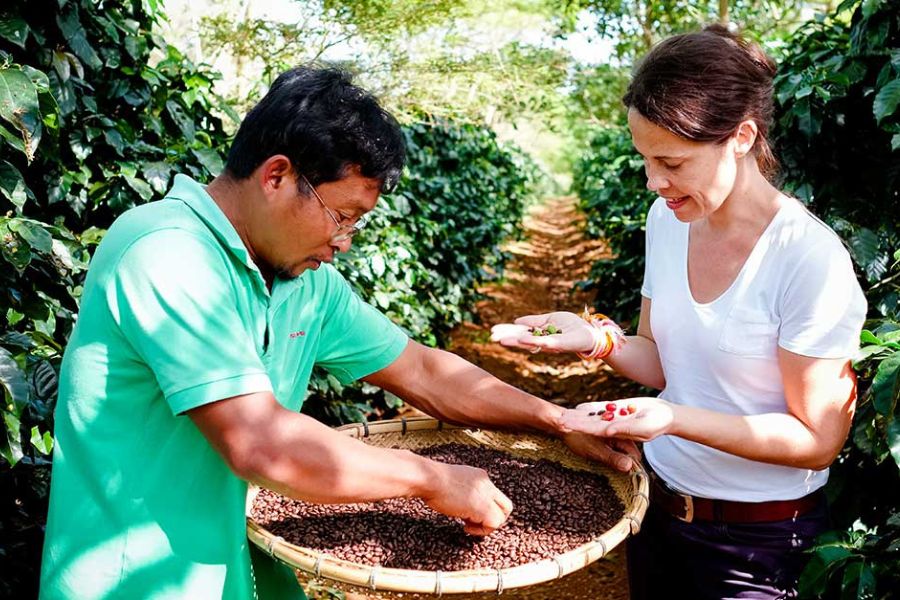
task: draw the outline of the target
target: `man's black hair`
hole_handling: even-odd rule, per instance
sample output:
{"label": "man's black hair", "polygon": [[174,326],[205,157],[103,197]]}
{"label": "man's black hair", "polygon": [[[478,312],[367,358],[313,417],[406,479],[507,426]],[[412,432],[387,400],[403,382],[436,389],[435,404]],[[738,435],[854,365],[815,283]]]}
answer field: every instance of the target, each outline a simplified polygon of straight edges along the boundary
{"label": "man's black hair", "polygon": [[303,66],[284,72],[275,81],[265,96],[245,117],[235,137],[228,155],[226,171],[236,179],[245,179],[269,157],[281,153],[289,158],[296,173],[305,175],[313,186],[341,179],[352,165],[359,166],[361,176],[382,181],[382,191],[390,191],[398,180],[405,161],[405,146],[399,124],[378,102],[371,94],[352,84],[350,74],[338,69]]}

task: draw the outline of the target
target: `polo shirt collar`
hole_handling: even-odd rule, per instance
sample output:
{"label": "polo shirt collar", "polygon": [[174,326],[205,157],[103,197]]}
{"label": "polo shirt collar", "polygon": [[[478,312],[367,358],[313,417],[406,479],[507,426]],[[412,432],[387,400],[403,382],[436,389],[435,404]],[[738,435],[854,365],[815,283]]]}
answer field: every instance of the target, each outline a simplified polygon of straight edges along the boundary
{"label": "polo shirt collar", "polygon": [[[208,193],[203,185],[184,174],[176,174],[173,185],[166,198],[181,200],[204,222],[222,246],[228,250],[255,275],[263,290],[269,293],[263,277],[233,225]],[[279,301],[289,295],[293,288],[301,284],[302,277],[288,280],[274,279],[272,294]]]}

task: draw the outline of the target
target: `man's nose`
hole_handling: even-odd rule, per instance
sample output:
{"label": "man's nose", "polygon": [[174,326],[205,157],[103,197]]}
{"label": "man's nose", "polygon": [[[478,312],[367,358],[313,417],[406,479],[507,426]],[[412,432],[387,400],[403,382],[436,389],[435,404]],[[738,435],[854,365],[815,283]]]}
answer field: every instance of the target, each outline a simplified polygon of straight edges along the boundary
{"label": "man's nose", "polygon": [[348,252],[352,244],[352,238],[347,238],[338,241],[332,240],[331,245],[335,250],[337,252],[343,253]]}

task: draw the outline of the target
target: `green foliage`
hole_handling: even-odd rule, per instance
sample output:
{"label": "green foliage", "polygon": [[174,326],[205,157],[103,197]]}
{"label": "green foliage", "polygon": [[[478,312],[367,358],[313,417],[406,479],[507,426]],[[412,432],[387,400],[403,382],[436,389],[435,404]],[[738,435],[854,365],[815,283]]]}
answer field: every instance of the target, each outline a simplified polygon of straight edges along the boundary
{"label": "green foliage", "polygon": [[833,468],[828,487],[832,516],[837,529],[827,533],[819,539],[801,579],[801,598],[893,598],[900,585],[900,466],[900,324],[889,319],[871,322],[875,329],[862,331],[860,355],[854,365],[859,374],[862,391],[850,438]]}
{"label": "green foliage", "polygon": [[[564,106],[563,87],[571,61],[567,53],[538,44],[525,44],[511,39],[518,26],[531,26],[538,14],[545,29],[554,29],[550,11],[545,2],[507,2],[488,4],[463,0],[387,2],[383,0],[347,1],[319,0],[305,3],[295,22],[272,21],[249,16],[243,8],[229,10],[228,3],[220,3],[215,14],[202,16],[200,34],[208,59],[229,58],[236,67],[237,75],[231,94],[236,105],[251,105],[266,84],[287,67],[313,62],[333,62],[356,74],[362,85],[376,94],[393,113],[413,119],[422,113],[438,118],[492,123],[507,117],[511,122],[524,115],[545,117],[548,111]],[[344,58],[346,46],[354,49],[353,59]]]}
{"label": "green foliage", "polygon": [[2,394],[0,442],[0,528],[5,533],[0,548],[0,597],[34,597],[46,506],[53,409],[59,363],[75,317],[90,248],[99,241],[105,227],[123,210],[166,191],[174,172],[186,172],[203,179],[221,169],[219,150],[227,142],[219,119],[213,112],[220,100],[211,92],[214,75],[195,66],[149,31],[155,17],[136,3],[107,2],[100,6],[91,1],[20,0],[5,3],[0,13],[0,215],[0,361],[0,388]]}
{"label": "green foliage", "polygon": [[[380,309],[418,341],[433,346],[443,342],[447,333],[464,318],[477,297],[476,287],[501,271],[508,257],[499,247],[503,241],[518,234],[524,208],[539,180],[538,168],[523,154],[499,143],[491,130],[469,124],[431,123],[419,122],[403,126],[408,152],[408,168],[394,193],[382,199],[372,216],[371,224],[356,238],[350,252],[337,258],[336,266],[366,300]],[[397,399],[363,383],[343,389],[334,378],[317,371],[312,383],[313,392],[304,409],[330,423],[352,422],[379,415],[397,406]]]}
{"label": "green foliage", "polygon": [[568,125],[571,129],[581,151],[590,146],[591,138],[598,128],[617,124],[626,121],[626,108],[621,100],[625,93],[630,77],[629,70],[623,67],[617,67],[605,64],[594,66],[576,65],[571,78],[572,91],[569,97],[570,108]]}
{"label": "green foliage", "polygon": [[656,195],[647,190],[642,157],[632,146],[630,134],[626,126],[613,126],[597,130],[588,150],[576,165],[573,176],[573,191],[579,196],[579,205],[587,217],[587,233],[591,236],[604,238],[612,256],[601,259],[592,266],[589,280],[578,284],[585,289],[599,289],[596,309],[617,319],[637,322],[644,265],[645,225],[646,215]]}
{"label": "green foliage", "polygon": [[793,0],[733,0],[723,3],[717,0],[709,0],[701,2],[680,2],[676,0],[576,0],[569,3],[568,11],[587,10],[596,21],[596,29],[601,36],[615,41],[617,58],[627,64],[646,53],[655,43],[672,35],[699,29],[712,22],[734,22],[749,35],[763,42],[774,42],[787,36],[807,18],[808,11],[817,9],[821,11],[828,10],[831,4],[827,2],[809,2]]}
{"label": "green foliage", "polygon": [[882,316],[900,316],[900,290],[896,284],[897,276],[888,273],[892,253],[899,249],[900,213],[897,208],[900,197],[900,111],[897,104],[900,87],[900,4],[895,0],[862,4],[854,11],[850,27],[838,20],[810,23],[797,33],[793,52],[785,58],[776,81],[776,96],[779,107],[776,144],[780,154],[787,188],[805,201],[848,241],[852,254],[864,276],[871,304]]}
{"label": "green foliage", "polygon": [[[861,336],[862,347],[856,363],[862,393],[850,437],[833,469],[828,489],[836,528],[821,540],[802,579],[802,594],[807,597],[892,598],[900,587],[900,412],[897,405],[900,392],[900,252],[900,212],[896,209],[900,200],[900,98],[900,1],[883,0],[871,2],[843,2],[833,18],[805,25],[792,40],[790,52],[784,57],[776,83],[778,147],[786,180],[785,187],[805,201],[846,240],[868,298],[872,319]],[[850,21],[839,17],[852,10]]]}

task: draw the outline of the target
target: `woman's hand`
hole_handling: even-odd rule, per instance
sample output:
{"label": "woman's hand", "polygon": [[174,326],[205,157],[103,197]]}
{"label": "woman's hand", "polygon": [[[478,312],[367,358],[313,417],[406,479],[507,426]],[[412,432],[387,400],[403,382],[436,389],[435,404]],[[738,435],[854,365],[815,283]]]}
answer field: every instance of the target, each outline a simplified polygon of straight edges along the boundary
{"label": "woman's hand", "polygon": [[607,438],[614,438],[644,442],[669,433],[674,422],[673,406],[664,400],[648,397],[638,397],[614,401],[584,403],[563,413],[561,420],[562,425],[572,431]]}
{"label": "woman's hand", "polygon": [[[572,352],[586,353],[592,351],[594,340],[590,325],[579,316],[573,313],[563,311],[521,317],[515,320],[514,324],[499,324],[492,327],[491,341],[500,342],[503,346],[525,349],[535,352],[542,350],[553,353]],[[536,328],[546,331],[551,325],[560,332],[546,335],[533,335],[532,330]]]}

